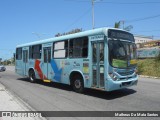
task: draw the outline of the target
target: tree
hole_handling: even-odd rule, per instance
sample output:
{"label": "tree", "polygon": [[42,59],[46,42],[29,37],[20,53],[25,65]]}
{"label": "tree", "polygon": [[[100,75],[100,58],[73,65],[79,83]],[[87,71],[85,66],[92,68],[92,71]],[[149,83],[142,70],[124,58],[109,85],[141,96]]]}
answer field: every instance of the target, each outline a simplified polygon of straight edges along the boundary
{"label": "tree", "polygon": [[79,33],[77,32],[82,32],[82,28],[78,29],[80,28],[75,28],[77,29],[74,29],[68,32],[64,33],[58,33],[54,36],[57,37],[62,36],[70,34]]}
{"label": "tree", "polygon": [[114,28],[120,28],[120,26],[121,22],[119,21],[120,22],[115,22]]}
{"label": "tree", "polygon": [[122,25],[123,23],[123,28],[122,29],[126,30],[127,31],[131,31],[132,28],[133,30],[133,26],[131,25],[127,25],[129,26],[124,27],[124,21],[118,21],[120,22],[115,22],[114,28],[121,28],[121,23]]}

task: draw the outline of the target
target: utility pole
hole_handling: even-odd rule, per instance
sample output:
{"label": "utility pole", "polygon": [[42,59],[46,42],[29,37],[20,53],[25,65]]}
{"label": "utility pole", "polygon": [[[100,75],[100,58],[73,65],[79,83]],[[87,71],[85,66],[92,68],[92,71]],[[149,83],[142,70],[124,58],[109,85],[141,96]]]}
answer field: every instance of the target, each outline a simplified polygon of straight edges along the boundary
{"label": "utility pole", "polygon": [[122,23],[123,26],[122,27],[124,31],[124,26],[125,22],[126,21],[122,20],[118,22]]}
{"label": "utility pole", "polygon": [[91,0],[92,4],[92,29],[96,28],[95,27],[95,21],[94,16],[95,18],[94,13],[94,4],[95,2],[99,2],[103,0]]}
{"label": "utility pole", "polygon": [[94,18],[94,4],[95,0],[91,0],[92,2],[92,29],[94,29],[95,25],[95,24],[94,21],[95,23]]}

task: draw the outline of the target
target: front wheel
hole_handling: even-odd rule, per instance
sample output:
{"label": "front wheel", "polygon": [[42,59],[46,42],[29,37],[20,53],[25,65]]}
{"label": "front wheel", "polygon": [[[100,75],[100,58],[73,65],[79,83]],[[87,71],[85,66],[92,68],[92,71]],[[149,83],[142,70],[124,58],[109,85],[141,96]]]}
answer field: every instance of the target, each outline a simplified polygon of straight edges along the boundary
{"label": "front wheel", "polygon": [[73,79],[73,84],[72,82],[73,89],[75,92],[80,93],[84,92],[84,87],[83,78],[79,75],[76,76],[76,74]]}
{"label": "front wheel", "polygon": [[31,83],[32,81],[32,83],[36,82],[35,72],[32,70],[30,70],[29,73],[29,79]]}

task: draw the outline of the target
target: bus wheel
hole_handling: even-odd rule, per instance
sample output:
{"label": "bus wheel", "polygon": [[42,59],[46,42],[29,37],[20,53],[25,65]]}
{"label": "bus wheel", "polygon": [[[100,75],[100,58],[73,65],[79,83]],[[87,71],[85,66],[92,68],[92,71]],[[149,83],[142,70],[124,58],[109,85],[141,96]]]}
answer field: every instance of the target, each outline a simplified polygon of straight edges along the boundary
{"label": "bus wheel", "polygon": [[83,78],[79,75],[75,75],[73,80],[72,87],[73,85],[73,90],[78,93],[80,93],[84,92],[84,87]]}
{"label": "bus wheel", "polygon": [[29,73],[29,78],[30,82],[34,83],[36,80],[35,74],[33,70],[30,70]]}

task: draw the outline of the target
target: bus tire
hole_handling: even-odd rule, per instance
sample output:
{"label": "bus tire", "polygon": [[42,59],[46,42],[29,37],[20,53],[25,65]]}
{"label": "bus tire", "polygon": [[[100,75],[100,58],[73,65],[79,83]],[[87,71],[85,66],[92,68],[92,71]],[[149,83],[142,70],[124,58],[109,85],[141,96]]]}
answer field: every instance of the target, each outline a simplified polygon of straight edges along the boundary
{"label": "bus tire", "polygon": [[75,74],[73,78],[72,79],[72,86],[74,91],[78,93],[83,93],[84,91],[84,86],[83,79],[81,75]]}
{"label": "bus tire", "polygon": [[29,73],[29,78],[30,82],[34,83],[35,81],[36,83],[36,79],[34,70],[30,70]]}

